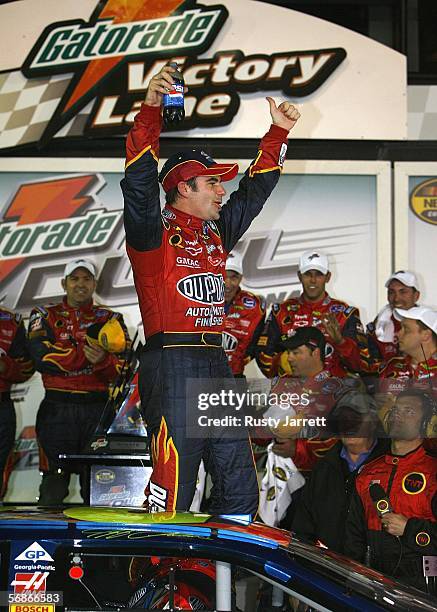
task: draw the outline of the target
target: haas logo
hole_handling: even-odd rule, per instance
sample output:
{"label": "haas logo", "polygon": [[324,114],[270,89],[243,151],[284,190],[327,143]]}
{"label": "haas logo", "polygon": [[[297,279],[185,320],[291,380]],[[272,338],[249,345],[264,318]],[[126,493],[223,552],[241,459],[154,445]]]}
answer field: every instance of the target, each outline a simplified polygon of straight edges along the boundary
{"label": "haas logo", "polygon": [[223,348],[226,352],[230,352],[235,351],[238,345],[238,340],[231,334],[227,332],[223,332],[222,337],[222,344]]}

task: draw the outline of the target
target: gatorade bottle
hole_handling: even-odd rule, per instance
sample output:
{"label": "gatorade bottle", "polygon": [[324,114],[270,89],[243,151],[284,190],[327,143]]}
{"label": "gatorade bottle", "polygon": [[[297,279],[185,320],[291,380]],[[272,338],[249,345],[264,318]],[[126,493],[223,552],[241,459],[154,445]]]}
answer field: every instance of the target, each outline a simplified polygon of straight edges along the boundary
{"label": "gatorade bottle", "polygon": [[185,117],[184,104],[184,80],[177,64],[178,63],[172,62],[169,65],[177,70],[171,74],[174,82],[172,90],[168,93],[163,95],[163,118],[166,125],[170,127],[174,127],[182,121]]}

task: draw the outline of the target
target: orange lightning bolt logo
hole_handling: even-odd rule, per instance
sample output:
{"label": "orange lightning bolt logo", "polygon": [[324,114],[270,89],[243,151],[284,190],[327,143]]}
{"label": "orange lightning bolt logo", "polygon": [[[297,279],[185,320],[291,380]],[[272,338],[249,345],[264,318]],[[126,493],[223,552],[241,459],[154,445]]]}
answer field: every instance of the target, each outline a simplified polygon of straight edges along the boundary
{"label": "orange lightning bolt logo", "polygon": [[[95,174],[23,184],[19,187],[4,215],[2,224],[0,224],[0,247],[4,256],[10,255],[22,243],[21,253],[27,252],[31,255],[35,240],[35,234],[31,229],[35,224],[71,218],[83,212],[95,199],[89,193],[98,180]],[[26,257],[20,256],[15,258],[4,258],[0,263],[0,283],[2,283],[26,261]],[[11,234],[10,224],[15,224],[16,232]]]}

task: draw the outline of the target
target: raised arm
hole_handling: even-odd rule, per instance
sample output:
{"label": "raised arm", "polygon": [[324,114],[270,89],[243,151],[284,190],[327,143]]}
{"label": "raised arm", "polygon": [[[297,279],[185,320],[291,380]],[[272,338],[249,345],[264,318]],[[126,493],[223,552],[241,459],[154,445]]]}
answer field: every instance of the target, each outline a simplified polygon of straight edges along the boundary
{"label": "raised arm", "polygon": [[124,221],[127,245],[137,251],[152,250],[160,246],[162,235],[161,210],[158,177],[159,139],[162,123],[161,112],[162,96],[172,84],[171,74],[175,69],[167,65],[162,70],[152,78],[147,90],[145,101],[135,119],[134,124],[128,135],[126,143],[126,153],[125,176],[121,182],[121,186],[124,198]]}
{"label": "raised arm", "polygon": [[238,190],[231,194],[228,203],[222,208],[218,224],[226,252],[230,252],[258,214],[278,181],[286,153],[288,134],[301,115],[291,103],[284,101],[277,107],[275,101],[271,98],[267,98],[269,105],[272,124],[268,132],[262,139],[255,159],[246,171],[239,184]]}

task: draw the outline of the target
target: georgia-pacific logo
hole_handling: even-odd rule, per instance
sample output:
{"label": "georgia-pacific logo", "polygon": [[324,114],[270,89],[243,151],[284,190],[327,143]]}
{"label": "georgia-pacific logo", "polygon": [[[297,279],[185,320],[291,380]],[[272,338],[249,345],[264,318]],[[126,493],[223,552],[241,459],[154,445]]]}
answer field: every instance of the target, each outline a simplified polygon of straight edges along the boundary
{"label": "georgia-pacific logo", "polygon": [[404,492],[410,495],[415,495],[421,493],[425,489],[426,483],[426,478],[424,474],[416,472],[412,472],[404,476],[402,483],[402,488]]}
{"label": "georgia-pacific logo", "polygon": [[417,217],[423,221],[432,224],[437,225],[437,177],[420,183],[413,191],[410,197],[410,208]]}

